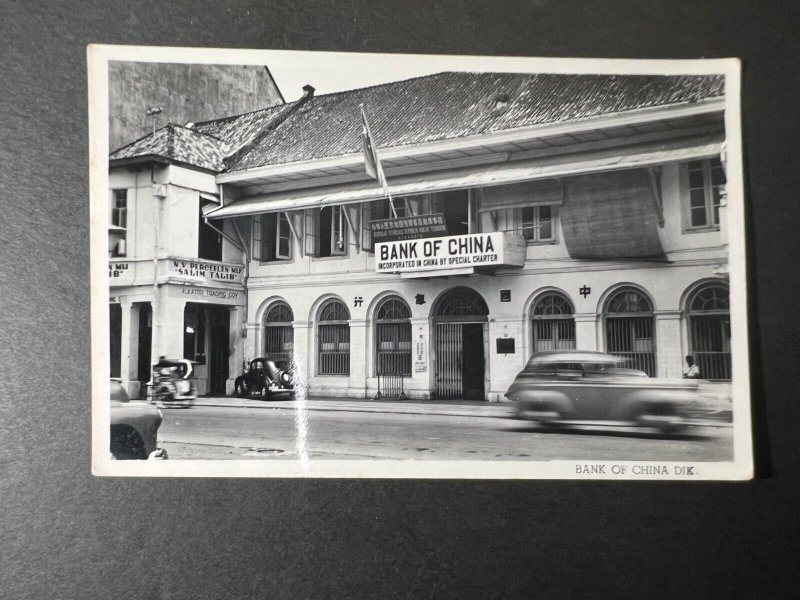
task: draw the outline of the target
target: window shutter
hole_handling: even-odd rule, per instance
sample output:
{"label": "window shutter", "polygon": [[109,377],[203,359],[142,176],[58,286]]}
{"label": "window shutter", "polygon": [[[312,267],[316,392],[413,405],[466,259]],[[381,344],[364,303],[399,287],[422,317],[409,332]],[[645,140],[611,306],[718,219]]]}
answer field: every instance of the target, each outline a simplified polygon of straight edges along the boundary
{"label": "window shutter", "polygon": [[254,215],[252,222],[252,258],[255,260],[263,260],[262,245],[262,215]]}
{"label": "window shutter", "polygon": [[362,247],[368,251],[372,251],[373,247],[370,226],[370,222],[372,219],[372,202],[364,202],[361,206],[362,211],[361,214]]}
{"label": "window shutter", "polygon": [[318,256],[320,244],[320,230],[319,223],[320,213],[319,209],[306,209],[304,214],[305,254],[311,256]]}

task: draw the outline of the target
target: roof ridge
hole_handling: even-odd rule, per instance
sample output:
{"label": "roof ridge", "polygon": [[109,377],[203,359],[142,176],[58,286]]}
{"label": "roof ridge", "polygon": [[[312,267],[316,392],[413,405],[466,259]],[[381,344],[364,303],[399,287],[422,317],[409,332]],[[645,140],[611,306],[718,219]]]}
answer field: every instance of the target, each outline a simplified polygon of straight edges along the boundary
{"label": "roof ridge", "polygon": [[447,74],[456,73],[465,73],[467,72],[449,71],[443,71],[422,75],[376,84],[361,87],[351,88],[344,90],[319,94],[315,94],[313,98],[322,98],[340,95],[344,95],[352,92],[372,89],[389,86],[416,80],[435,77]]}
{"label": "roof ridge", "polygon": [[194,124],[194,126],[210,124],[211,123],[218,123],[230,121],[259,112],[275,109],[279,109],[289,104],[296,102],[295,100],[294,102],[278,104],[253,110],[238,114],[230,115],[223,117],[201,121],[188,121]]}
{"label": "roof ridge", "polygon": [[209,137],[219,142],[224,143],[228,143],[223,139],[208,132],[196,130],[192,127],[188,127],[187,125],[177,124],[173,124],[174,127],[182,129],[192,133]]}

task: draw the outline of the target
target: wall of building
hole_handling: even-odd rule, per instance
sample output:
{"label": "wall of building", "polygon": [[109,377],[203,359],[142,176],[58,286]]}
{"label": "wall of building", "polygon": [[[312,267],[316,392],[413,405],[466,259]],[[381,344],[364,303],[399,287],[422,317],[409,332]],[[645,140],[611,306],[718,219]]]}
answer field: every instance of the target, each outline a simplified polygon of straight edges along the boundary
{"label": "wall of building", "polygon": [[[144,136],[153,130],[170,122],[177,123],[196,122],[249,112],[282,103],[283,99],[267,68],[263,66],[154,63],[112,61],[109,65],[109,122],[110,149],[114,150]],[[146,117],[147,107],[159,107],[163,111],[155,117]]]}
{"label": "wall of building", "polygon": [[[656,348],[656,375],[663,377],[680,377],[688,348],[683,301],[687,288],[704,279],[720,279],[715,270],[727,262],[727,253],[719,231],[684,233],[682,217],[683,201],[678,164],[663,165],[661,181],[665,224],[657,232],[670,262],[639,260],[571,260],[558,225],[555,243],[528,245],[524,267],[499,269],[494,274],[406,279],[398,275],[376,274],[374,254],[356,248],[351,230],[347,257],[313,258],[302,254],[302,215],[296,214],[294,224],[301,238],[292,240],[292,259],[284,261],[250,263],[247,324],[249,335],[244,347],[244,358],[259,356],[264,352],[262,321],[267,307],[278,298],[288,303],[294,312],[295,352],[303,359],[302,370],[307,374],[312,395],[371,397],[378,390],[374,372],[374,310],[383,296],[397,293],[411,308],[412,340],[426,343],[428,368],[423,372],[414,372],[406,381],[406,392],[413,397],[427,397],[435,386],[435,358],[431,309],[439,295],[456,286],[468,286],[482,295],[490,310],[485,328],[487,399],[498,400],[532,353],[531,308],[536,297],[546,290],[558,290],[568,297],[574,306],[576,326],[576,346],[580,349],[605,351],[604,303],[613,291],[623,285],[635,286],[650,298],[654,311],[654,337]],[[351,368],[349,376],[317,376],[317,309],[325,299],[335,296],[341,299],[351,312]],[[480,218],[482,231],[515,228],[513,209],[497,210],[494,225],[485,214]],[[515,338],[515,354],[498,355],[495,347],[497,338]],[[505,303],[500,300],[500,290],[510,290],[511,300]],[[425,304],[416,304],[417,295],[425,296]],[[357,207],[350,207],[351,215],[357,215]]]}
{"label": "wall of building", "polygon": [[[714,274],[715,262],[700,265],[670,266],[655,263],[607,264],[601,269],[573,269],[567,272],[541,272],[529,266],[515,271],[507,269],[494,275],[477,275],[408,280],[395,275],[336,274],[313,278],[259,278],[249,282],[248,334],[244,358],[262,356],[264,349],[262,322],[268,307],[278,300],[287,302],[295,315],[295,352],[304,360],[302,368],[309,378],[310,391],[313,395],[370,397],[378,390],[374,373],[374,312],[381,299],[389,295],[399,295],[411,308],[412,342],[423,341],[427,348],[427,371],[407,377],[406,392],[413,397],[426,397],[434,386],[433,317],[431,312],[437,297],[456,286],[466,286],[478,292],[488,304],[487,398],[498,401],[532,353],[531,309],[536,297],[547,291],[560,291],[573,302],[576,321],[576,348],[605,351],[603,311],[606,298],[623,284],[639,288],[652,300],[655,316],[656,370],[659,377],[680,377],[688,344],[681,334],[683,302],[686,290],[698,281],[719,278]],[[350,310],[351,355],[349,376],[317,376],[317,326],[318,308],[327,298],[339,298]],[[498,355],[496,351],[496,338],[515,338],[515,354]],[[501,302],[500,290],[511,290],[511,302]],[[416,297],[423,295],[425,304],[416,304]],[[578,291],[582,288],[590,290],[585,296]]]}

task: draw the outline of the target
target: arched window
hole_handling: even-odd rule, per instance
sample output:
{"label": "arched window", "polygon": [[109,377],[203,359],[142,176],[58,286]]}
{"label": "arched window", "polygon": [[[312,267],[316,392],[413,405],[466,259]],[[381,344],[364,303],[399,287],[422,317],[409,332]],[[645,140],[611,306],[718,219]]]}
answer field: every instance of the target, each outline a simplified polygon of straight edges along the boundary
{"label": "arched window", "polygon": [[350,348],[349,311],[341,301],[333,299],[324,303],[319,312],[318,337],[319,375],[348,375],[350,363]]}
{"label": "arched window", "polygon": [[730,308],[728,287],[721,283],[711,283],[701,287],[692,294],[688,303],[688,320],[690,352],[700,370],[700,377],[704,379],[731,380],[730,323]]}
{"label": "arched window", "polygon": [[576,348],[575,333],[575,323],[573,315],[574,310],[570,301],[562,294],[555,292],[542,295],[534,306],[532,312],[533,347],[534,352],[553,350],[572,349]]}
{"label": "arched window", "polygon": [[410,308],[402,299],[396,296],[392,296],[383,300],[376,310],[375,325],[376,375],[411,375],[411,339]]}
{"label": "arched window", "polygon": [[641,292],[632,288],[624,288],[615,292],[607,301],[605,311],[606,352],[628,359],[624,366],[644,371],[650,376],[655,376],[654,318],[652,305],[647,297]]}
{"label": "arched window", "polygon": [[293,331],[292,322],[294,318],[291,308],[284,302],[277,302],[270,307],[264,318],[264,357],[273,360],[279,369],[286,369],[291,366],[293,350]]}
{"label": "arched window", "polygon": [[437,317],[461,317],[478,316],[483,317],[487,316],[489,312],[486,303],[480,295],[472,289],[464,287],[459,287],[449,291],[441,297],[437,303],[433,314]]}

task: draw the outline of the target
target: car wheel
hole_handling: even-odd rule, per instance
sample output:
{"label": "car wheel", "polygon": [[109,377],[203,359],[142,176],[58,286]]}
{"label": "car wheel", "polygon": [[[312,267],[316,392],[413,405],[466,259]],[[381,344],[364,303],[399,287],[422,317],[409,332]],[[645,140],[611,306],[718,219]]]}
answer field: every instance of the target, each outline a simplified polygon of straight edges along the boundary
{"label": "car wheel", "polygon": [[137,431],[131,427],[127,426],[116,426],[111,428],[111,437],[110,450],[115,459],[120,460],[142,460],[147,458],[145,445],[141,437]]}

